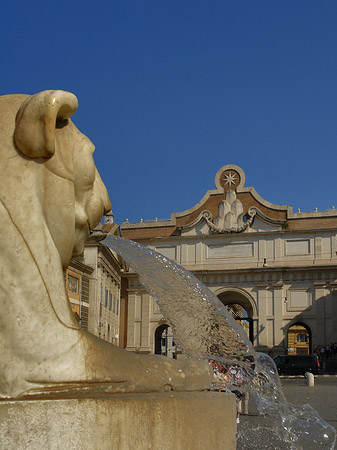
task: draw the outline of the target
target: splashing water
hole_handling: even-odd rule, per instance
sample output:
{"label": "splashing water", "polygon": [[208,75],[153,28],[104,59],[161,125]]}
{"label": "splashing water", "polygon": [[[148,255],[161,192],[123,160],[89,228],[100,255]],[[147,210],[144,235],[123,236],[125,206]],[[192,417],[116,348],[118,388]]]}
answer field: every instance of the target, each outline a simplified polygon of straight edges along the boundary
{"label": "splashing water", "polygon": [[[115,236],[108,236],[102,243],[121,255],[134,271],[138,273],[140,282],[157,301],[161,312],[172,326],[176,341],[190,357],[208,360],[213,367],[215,375],[211,390],[230,388],[253,393],[262,418],[267,415],[272,419],[268,425],[244,430],[239,435],[241,449],[260,450],[264,448],[299,450],[334,450],[335,434],[334,428],[322,420],[310,405],[300,408],[287,403],[281,389],[277,371],[273,361],[268,355],[255,352],[244,331],[236,322],[221,301],[191,273],[162,255],[135,242]],[[272,445],[270,436],[278,436],[279,442]],[[254,438],[259,434],[259,430],[263,430],[254,447]],[[260,439],[268,439],[265,445]],[[287,446],[282,447],[281,443]]]}

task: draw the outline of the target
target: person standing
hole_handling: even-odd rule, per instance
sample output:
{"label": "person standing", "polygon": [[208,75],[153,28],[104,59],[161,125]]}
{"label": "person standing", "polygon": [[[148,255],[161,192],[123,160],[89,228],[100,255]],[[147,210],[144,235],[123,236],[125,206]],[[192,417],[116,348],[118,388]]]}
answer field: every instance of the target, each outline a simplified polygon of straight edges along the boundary
{"label": "person standing", "polygon": [[323,345],[320,350],[320,365],[323,370],[325,370],[326,353],[326,349]]}

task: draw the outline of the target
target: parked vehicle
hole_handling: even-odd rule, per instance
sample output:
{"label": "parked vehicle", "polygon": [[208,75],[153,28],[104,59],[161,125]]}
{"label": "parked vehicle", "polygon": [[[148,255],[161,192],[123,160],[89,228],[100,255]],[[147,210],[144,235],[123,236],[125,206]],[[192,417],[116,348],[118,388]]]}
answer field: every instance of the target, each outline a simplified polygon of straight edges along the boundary
{"label": "parked vehicle", "polygon": [[279,375],[304,375],[307,371],[315,375],[318,375],[320,366],[319,361],[317,355],[286,355],[282,356],[279,356],[274,359]]}

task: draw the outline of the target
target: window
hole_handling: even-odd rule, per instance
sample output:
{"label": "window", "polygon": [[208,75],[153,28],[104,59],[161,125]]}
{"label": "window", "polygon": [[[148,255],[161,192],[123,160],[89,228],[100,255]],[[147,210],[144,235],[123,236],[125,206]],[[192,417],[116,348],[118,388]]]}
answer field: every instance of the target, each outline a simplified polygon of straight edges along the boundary
{"label": "window", "polygon": [[109,290],[105,289],[105,307],[107,307],[108,301],[108,291]]}
{"label": "window", "polygon": [[307,335],[305,334],[298,334],[297,337],[297,342],[307,342]]}
{"label": "window", "polygon": [[116,315],[117,314],[118,316],[119,310],[119,299],[117,298]]}
{"label": "window", "polygon": [[103,304],[103,286],[101,283],[100,301],[100,304]]}
{"label": "window", "polygon": [[112,308],[112,294],[113,293],[109,292],[109,308],[110,312]]}
{"label": "window", "polygon": [[114,295],[113,300],[113,313],[115,313],[115,302],[116,300]]}

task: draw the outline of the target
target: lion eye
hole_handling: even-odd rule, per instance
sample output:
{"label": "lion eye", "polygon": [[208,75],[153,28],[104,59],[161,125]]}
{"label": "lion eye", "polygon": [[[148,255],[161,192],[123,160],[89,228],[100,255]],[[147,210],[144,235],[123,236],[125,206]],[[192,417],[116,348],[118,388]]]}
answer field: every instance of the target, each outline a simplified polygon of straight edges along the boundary
{"label": "lion eye", "polygon": [[58,128],[59,129],[64,127],[68,125],[68,119],[57,119],[56,122],[56,128]]}

